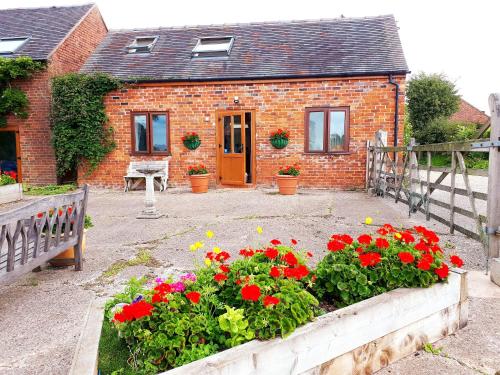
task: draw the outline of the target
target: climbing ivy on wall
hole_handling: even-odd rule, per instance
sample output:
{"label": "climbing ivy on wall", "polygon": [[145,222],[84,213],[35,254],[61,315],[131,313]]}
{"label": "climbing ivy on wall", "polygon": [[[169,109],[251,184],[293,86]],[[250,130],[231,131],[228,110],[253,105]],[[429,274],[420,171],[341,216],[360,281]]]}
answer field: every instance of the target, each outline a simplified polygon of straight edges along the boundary
{"label": "climbing ivy on wall", "polygon": [[10,86],[13,80],[29,78],[34,72],[44,69],[45,64],[35,61],[28,57],[8,58],[0,57],[0,127],[6,126],[7,122],[7,116],[12,114],[20,118],[28,118],[28,113],[29,101],[25,93],[21,89]]}
{"label": "climbing ivy on wall", "polygon": [[57,172],[59,176],[64,176],[67,172],[75,170],[80,165],[84,166],[88,175],[97,167],[107,154],[115,148],[112,127],[108,126],[103,99],[106,94],[120,86],[120,82],[111,76],[99,73],[95,74],[85,74],[72,73],[53,78],[52,85],[52,140],[57,162]]}

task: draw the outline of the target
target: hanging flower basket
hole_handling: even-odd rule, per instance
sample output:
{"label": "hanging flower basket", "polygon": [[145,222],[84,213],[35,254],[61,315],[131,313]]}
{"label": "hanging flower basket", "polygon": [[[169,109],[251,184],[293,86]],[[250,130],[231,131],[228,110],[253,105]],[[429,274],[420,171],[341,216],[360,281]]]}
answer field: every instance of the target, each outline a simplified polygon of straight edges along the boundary
{"label": "hanging flower basket", "polygon": [[184,137],[183,135],[182,139],[184,146],[190,150],[194,150],[198,148],[201,144],[201,142],[200,138],[198,134],[194,132],[188,132]]}
{"label": "hanging flower basket", "polygon": [[271,133],[270,136],[270,141],[273,147],[277,149],[282,149],[288,145],[290,133],[286,130],[279,129],[276,131]]}

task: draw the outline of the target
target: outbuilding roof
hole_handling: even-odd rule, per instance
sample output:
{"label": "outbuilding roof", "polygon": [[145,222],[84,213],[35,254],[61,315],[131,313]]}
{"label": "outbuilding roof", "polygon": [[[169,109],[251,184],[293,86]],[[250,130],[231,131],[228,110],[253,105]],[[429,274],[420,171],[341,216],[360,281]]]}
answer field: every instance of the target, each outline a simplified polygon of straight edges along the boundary
{"label": "outbuilding roof", "polygon": [[[126,81],[192,81],[314,77],[352,76],[386,74],[406,74],[408,69],[398,33],[398,28],[392,15],[371,17],[320,20],[217,25],[110,31],[107,36],[82,68],[82,72],[104,72]],[[232,37],[229,54],[206,57],[199,56],[192,50],[205,38],[225,38]],[[129,53],[128,47],[137,39],[142,37],[156,38],[149,53]]]}
{"label": "outbuilding roof", "polygon": [[95,5],[91,4],[77,6],[34,8],[0,9],[0,40],[27,39],[14,53],[5,53],[0,56],[5,57],[29,56],[35,60],[44,60],[48,59],[50,55],[78,23],[90,10]]}

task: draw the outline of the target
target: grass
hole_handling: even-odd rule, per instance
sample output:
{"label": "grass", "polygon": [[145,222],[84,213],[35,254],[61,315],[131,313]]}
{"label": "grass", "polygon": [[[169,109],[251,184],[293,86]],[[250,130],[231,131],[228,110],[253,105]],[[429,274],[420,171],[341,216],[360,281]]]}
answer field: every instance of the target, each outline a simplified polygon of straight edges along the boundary
{"label": "grass", "polygon": [[117,375],[132,375],[136,373],[128,364],[129,351],[125,342],[118,336],[116,331],[113,330],[112,323],[105,319],[103,323],[99,345],[99,356],[98,365],[101,375],[108,375],[113,373]]}
{"label": "grass", "polygon": [[[484,157],[488,157],[488,153],[469,152],[464,158],[465,163],[467,168],[476,169],[488,169],[489,161]],[[433,153],[431,160],[432,166],[437,167],[451,167],[451,153]],[[419,161],[419,165],[427,165],[427,159],[424,155]]]}
{"label": "grass", "polygon": [[23,193],[26,195],[53,195],[64,194],[76,190],[77,186],[74,184],[52,185],[38,186],[32,186],[25,184],[23,186]]}
{"label": "grass", "polygon": [[151,254],[147,249],[141,249],[136,255],[135,257],[130,259],[126,261],[122,260],[117,261],[112,264],[101,274],[100,279],[106,279],[111,278],[117,275],[121,272],[128,267],[143,265],[150,267],[156,267],[160,265],[158,261]]}

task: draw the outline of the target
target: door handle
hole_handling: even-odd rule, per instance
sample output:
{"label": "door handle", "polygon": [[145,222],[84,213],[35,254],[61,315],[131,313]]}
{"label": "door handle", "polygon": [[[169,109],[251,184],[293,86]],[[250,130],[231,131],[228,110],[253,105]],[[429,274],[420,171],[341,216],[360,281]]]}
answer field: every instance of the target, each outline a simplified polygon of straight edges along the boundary
{"label": "door handle", "polygon": [[217,145],[220,147],[218,148],[222,148],[222,144]]}

